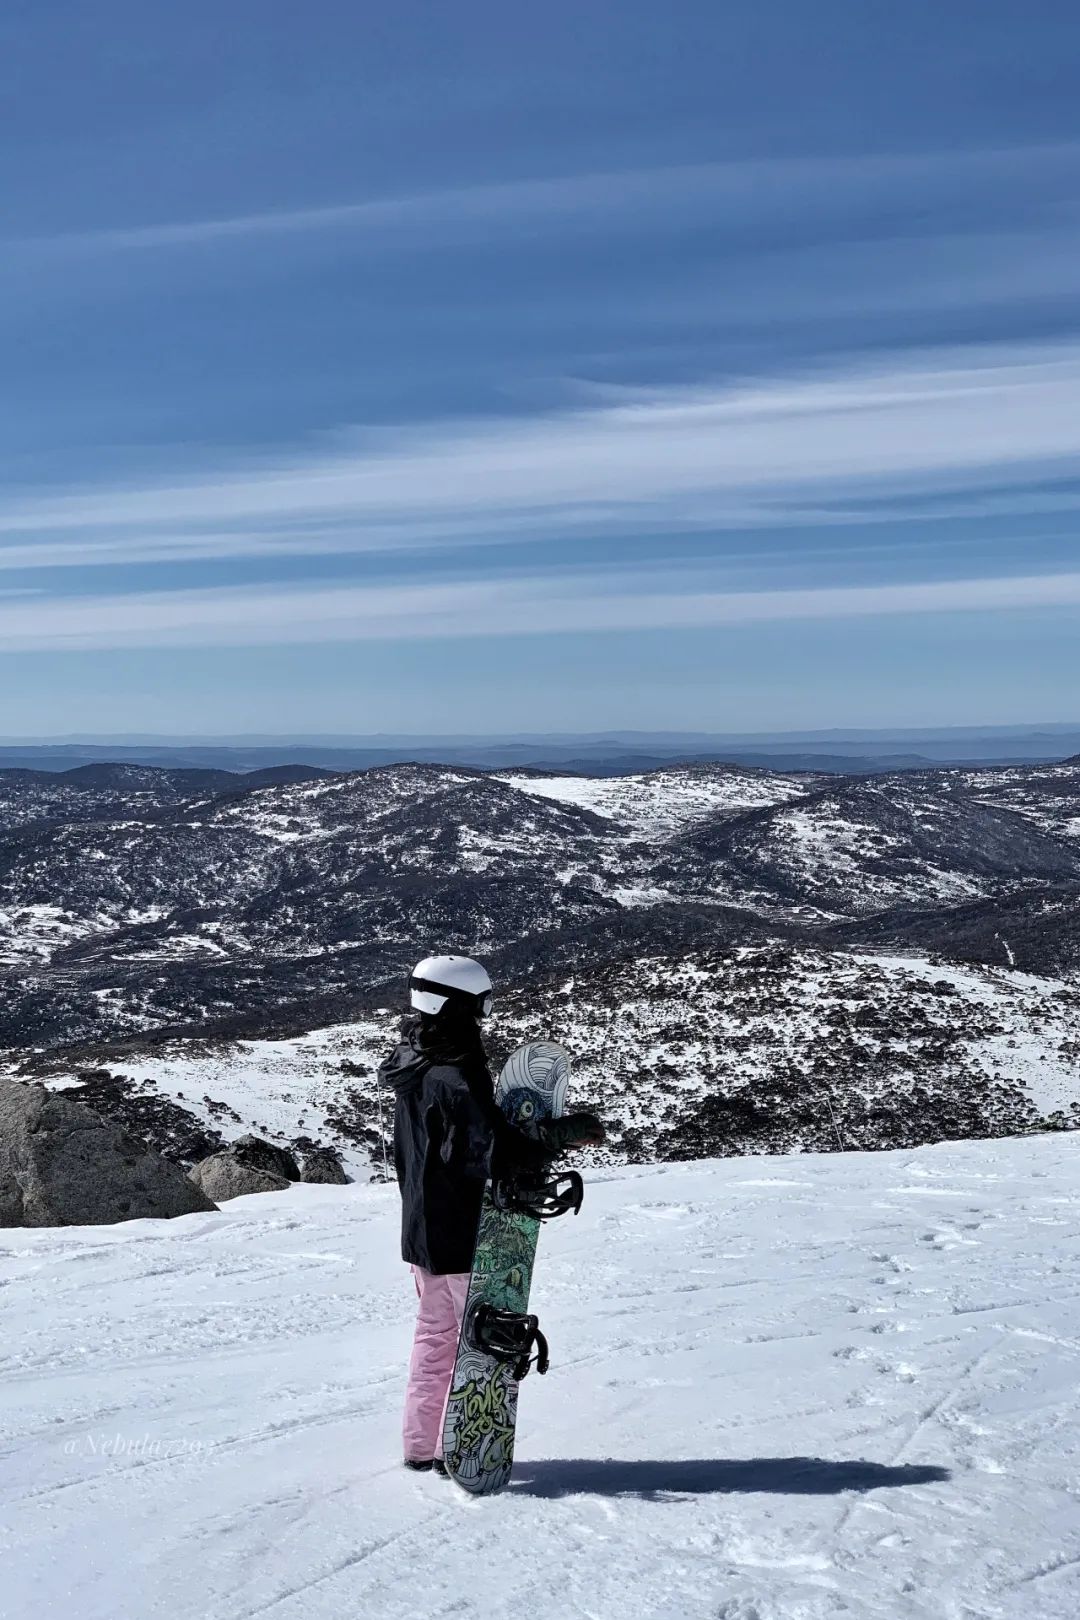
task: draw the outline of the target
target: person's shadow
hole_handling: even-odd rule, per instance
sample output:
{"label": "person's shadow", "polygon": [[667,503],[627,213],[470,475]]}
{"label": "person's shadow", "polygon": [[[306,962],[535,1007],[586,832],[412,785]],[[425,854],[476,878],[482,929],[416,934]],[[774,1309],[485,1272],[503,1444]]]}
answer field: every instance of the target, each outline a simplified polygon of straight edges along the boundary
{"label": "person's shadow", "polygon": [[810,1457],[667,1460],[555,1459],[517,1462],[510,1489],[520,1494],[551,1498],[583,1493],[608,1496],[632,1496],[655,1501],[674,1494],[768,1493],[802,1495],[828,1495],[941,1482],[951,1478],[948,1468],[931,1465],[886,1465],[864,1460],[832,1460]]}

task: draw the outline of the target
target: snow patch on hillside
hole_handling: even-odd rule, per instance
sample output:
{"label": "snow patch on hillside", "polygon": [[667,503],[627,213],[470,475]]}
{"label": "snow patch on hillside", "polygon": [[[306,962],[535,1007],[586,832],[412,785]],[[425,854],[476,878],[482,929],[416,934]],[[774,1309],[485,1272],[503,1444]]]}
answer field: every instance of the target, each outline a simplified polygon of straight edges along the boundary
{"label": "snow patch on hillside", "polygon": [[102,915],[92,918],[76,918],[58,905],[40,903],[0,907],[0,964],[17,964],[21,962],[48,961],[55,950],[112,924],[112,919]]}
{"label": "snow patch on hillside", "polygon": [[[808,890],[828,900],[829,895],[862,893],[864,909],[894,905],[904,900],[923,904],[956,904],[982,895],[989,886],[968,874],[948,870],[929,862],[913,863],[905,858],[900,839],[866,821],[839,814],[828,815],[817,805],[812,812],[797,807],[784,809],[774,824],[785,862]],[[868,870],[868,862],[875,862],[877,870]]]}
{"label": "snow patch on hillside", "polygon": [[623,823],[635,836],[645,838],[670,837],[719,814],[772,806],[803,796],[810,785],[801,779],[730,767],[689,767],[615,778],[597,778],[501,774],[501,779],[521,792],[577,805],[608,819]]}

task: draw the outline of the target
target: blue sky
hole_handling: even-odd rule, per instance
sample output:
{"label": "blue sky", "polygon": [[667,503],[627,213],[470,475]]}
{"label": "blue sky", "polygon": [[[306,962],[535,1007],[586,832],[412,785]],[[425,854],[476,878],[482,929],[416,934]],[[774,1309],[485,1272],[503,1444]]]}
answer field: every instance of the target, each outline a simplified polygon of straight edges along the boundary
{"label": "blue sky", "polygon": [[9,0],[0,21],[6,88],[0,135],[0,334],[0,734],[456,731],[624,728],[739,729],[1073,720],[1080,718],[1080,13],[1069,4],[858,0],[592,4],[248,3]]}

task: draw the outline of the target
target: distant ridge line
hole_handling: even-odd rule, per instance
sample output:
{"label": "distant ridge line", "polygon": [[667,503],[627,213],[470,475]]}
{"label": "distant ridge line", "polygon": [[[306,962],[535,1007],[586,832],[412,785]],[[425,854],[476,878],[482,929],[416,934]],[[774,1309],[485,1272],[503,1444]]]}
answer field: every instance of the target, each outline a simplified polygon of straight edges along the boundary
{"label": "distant ridge line", "polygon": [[100,767],[209,771],[248,778],[254,774],[278,771],[346,772],[398,764],[430,764],[490,771],[519,769],[610,776],[637,774],[665,767],[719,764],[789,773],[811,771],[838,774],[861,774],[956,767],[1006,767],[1012,765],[1048,764],[1080,758],[1080,731],[960,740],[948,744],[926,736],[918,747],[898,748],[890,738],[880,738],[877,749],[855,745],[743,746],[723,740],[695,747],[682,737],[651,747],[635,747],[609,740],[574,739],[561,743],[528,740],[341,748],[317,742],[256,746],[206,744],[26,743],[0,745],[0,769],[34,770],[51,774]]}

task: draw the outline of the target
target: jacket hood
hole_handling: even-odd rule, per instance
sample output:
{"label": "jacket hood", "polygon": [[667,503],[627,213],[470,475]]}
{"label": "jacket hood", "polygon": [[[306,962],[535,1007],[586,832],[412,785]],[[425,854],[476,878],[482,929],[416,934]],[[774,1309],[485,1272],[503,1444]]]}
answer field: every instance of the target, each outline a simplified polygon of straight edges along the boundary
{"label": "jacket hood", "polygon": [[379,1078],[383,1083],[392,1085],[398,1093],[418,1083],[432,1064],[432,1058],[415,1043],[415,1030],[409,1028],[401,1042],[382,1064],[379,1073]]}
{"label": "jacket hood", "polygon": [[451,1029],[441,1033],[431,1028],[425,1031],[421,1019],[414,1019],[404,1026],[400,1043],[381,1066],[379,1075],[382,1082],[393,1085],[398,1094],[418,1083],[430,1067],[446,1065],[459,1068],[471,1088],[488,1097],[494,1088],[479,1033],[470,1039],[471,1032]]}

